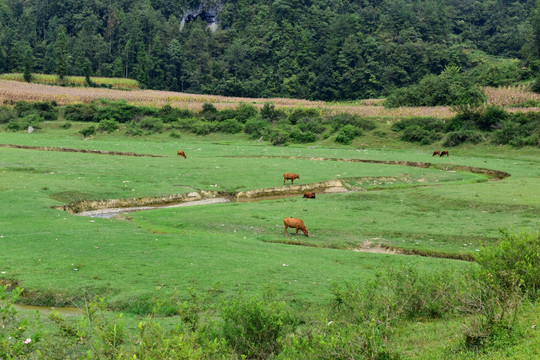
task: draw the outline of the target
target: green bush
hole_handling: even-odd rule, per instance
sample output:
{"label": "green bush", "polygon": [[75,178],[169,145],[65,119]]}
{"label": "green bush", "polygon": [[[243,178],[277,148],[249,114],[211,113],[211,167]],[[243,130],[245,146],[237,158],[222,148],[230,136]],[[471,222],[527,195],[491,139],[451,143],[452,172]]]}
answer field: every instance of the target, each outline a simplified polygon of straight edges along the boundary
{"label": "green bush", "polygon": [[236,119],[241,122],[245,123],[250,119],[257,117],[258,113],[257,109],[252,105],[243,103],[237,107],[236,112]]}
{"label": "green bush", "polygon": [[272,103],[265,103],[263,107],[260,111],[260,114],[261,118],[269,122],[274,123],[275,123],[282,119],[286,119],[287,117],[284,111],[280,110],[276,110],[274,104]]}
{"label": "green bush", "polygon": [[83,135],[86,139],[87,138],[91,136],[96,134],[96,127],[95,125],[91,125],[79,131],[79,133]]}
{"label": "green bush", "polygon": [[490,105],[485,108],[482,112],[481,116],[475,121],[479,129],[485,131],[491,131],[497,128],[507,119],[509,115],[503,108],[495,106]]}
{"label": "green bush", "polygon": [[194,116],[193,112],[187,109],[182,109],[174,108],[167,104],[160,109],[156,115],[157,117],[161,118],[164,123],[170,123],[180,119],[190,118]]}
{"label": "green bush", "polygon": [[97,122],[98,118],[95,106],[92,102],[89,104],[72,104],[64,106],[64,115],[65,119],[69,121],[82,122]]}
{"label": "green bush", "polygon": [[210,121],[215,121],[218,115],[218,111],[216,107],[213,104],[209,103],[204,103],[202,107],[202,109],[200,113],[203,117]]}
{"label": "green bush", "polygon": [[61,125],[62,130],[63,129],[68,129],[72,127],[72,123],[67,121],[65,122]]}
{"label": "green bush", "polygon": [[519,285],[522,291],[527,294],[532,298],[537,298],[540,293],[540,230],[532,233],[525,232],[517,233],[511,233],[505,230],[501,230],[502,238],[498,245],[484,248],[475,257],[478,264],[479,264],[498,281],[504,283],[508,282],[507,278],[512,277],[519,279]]}
{"label": "green bush", "polygon": [[269,140],[273,145],[284,145],[288,143],[292,129],[287,127],[274,127],[276,128],[272,128],[266,133],[265,140]]}
{"label": "green bush", "polygon": [[350,144],[355,137],[361,135],[361,130],[352,125],[344,125],[340,130],[335,140],[336,142],[344,144]]}
{"label": "green bush", "polygon": [[316,119],[316,118],[320,119],[320,114],[319,110],[312,108],[296,108],[289,114],[288,118],[289,122],[293,125],[295,125],[302,119]]}
{"label": "green bush", "polygon": [[507,144],[517,148],[525,146],[540,146],[540,116],[534,113],[527,113],[525,114],[509,114],[508,118],[501,125],[499,129],[493,131],[491,139],[494,144]]}
{"label": "green bush", "polygon": [[255,138],[259,138],[260,136],[264,136],[267,132],[269,125],[267,121],[261,119],[255,118],[251,118],[246,121],[246,122],[244,126],[244,131],[245,133],[250,135]]}
{"label": "green bush", "polygon": [[11,119],[8,123],[5,128],[8,131],[13,131],[26,130],[30,125],[35,129],[40,129],[40,123],[44,120],[36,113],[30,113],[21,118],[17,118]]}
{"label": "green bush", "polygon": [[291,132],[290,137],[291,141],[295,142],[296,143],[309,143],[317,141],[317,135],[309,131],[304,132],[302,131],[298,128],[294,128]]}
{"label": "green bush", "polygon": [[163,121],[159,118],[147,116],[142,119],[138,124],[139,127],[143,130],[145,130],[152,133],[157,133],[162,131],[163,129]]}
{"label": "green bush", "polygon": [[112,119],[122,123],[127,123],[128,121],[141,119],[146,116],[150,116],[154,117],[159,115],[159,110],[152,108],[141,106],[129,105],[123,100],[113,101],[101,99],[91,102],[95,105],[96,117],[97,121],[105,119]]}
{"label": "green bush", "polygon": [[459,145],[463,143],[469,143],[476,144],[481,143],[484,139],[481,132],[473,130],[460,130],[462,131],[451,132],[447,134],[443,145],[449,147],[453,147]]}
{"label": "green bush", "polygon": [[412,142],[416,142],[422,145],[428,145],[433,143],[441,139],[442,135],[438,132],[430,131],[420,127],[407,127],[403,132],[400,137],[401,141]]}
{"label": "green bush", "polygon": [[211,122],[205,121],[197,121],[192,123],[191,128],[191,132],[192,132],[198,135],[207,135],[213,132],[214,131],[214,127]]}
{"label": "green bush", "polygon": [[320,134],[324,132],[326,130],[326,126],[322,124],[322,119],[319,117],[304,117],[302,118],[301,118],[296,121],[296,125],[301,131],[306,132],[311,132],[316,134]]}
{"label": "green bush", "polygon": [[236,119],[236,111],[232,109],[226,109],[219,111],[216,117],[216,120],[221,122],[226,120],[235,119]]}
{"label": "green bush", "polygon": [[106,120],[101,120],[98,126],[98,130],[105,132],[111,133],[115,131],[119,128],[119,123],[116,121],[112,119],[104,119]]}
{"label": "green bush", "polygon": [[5,106],[0,106],[0,124],[8,123],[10,120],[14,119],[18,116],[17,115],[16,111],[12,108]]}
{"label": "green bush", "polygon": [[367,131],[372,130],[376,128],[376,124],[373,120],[365,118],[358,117],[358,116],[346,113],[342,113],[327,118],[325,121],[333,126],[334,132],[346,125],[352,125],[356,127]]}
{"label": "green bush", "polygon": [[280,302],[251,298],[246,300],[240,297],[224,304],[221,308],[221,313],[223,322],[222,327],[222,335],[241,357],[245,356],[249,359],[263,359],[270,358],[280,352],[280,344],[278,340],[286,328],[294,325],[295,320],[289,313],[285,311],[284,304]]}
{"label": "green bush", "polygon": [[449,66],[438,76],[432,75],[428,75],[421,80],[419,84],[404,88],[400,88],[388,96],[384,104],[387,107],[414,106],[433,106],[446,105],[469,104],[480,104],[485,102],[485,95],[475,84],[470,78],[460,73],[460,68],[453,66]]}
{"label": "green bush", "polygon": [[21,122],[16,119],[13,119],[9,121],[5,127],[6,132],[7,131],[11,131],[15,132],[21,130],[22,128]]}
{"label": "green bush", "polygon": [[244,128],[243,124],[238,121],[235,119],[229,119],[220,123],[218,126],[219,131],[223,132],[224,133],[234,134],[242,132],[243,128]]}

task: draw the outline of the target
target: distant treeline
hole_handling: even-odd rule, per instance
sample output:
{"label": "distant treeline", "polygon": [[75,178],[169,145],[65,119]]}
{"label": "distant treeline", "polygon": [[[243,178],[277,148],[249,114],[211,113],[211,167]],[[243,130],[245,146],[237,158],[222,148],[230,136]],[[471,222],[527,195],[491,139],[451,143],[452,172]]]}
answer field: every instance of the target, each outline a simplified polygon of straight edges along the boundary
{"label": "distant treeline", "polygon": [[[182,18],[188,9],[195,9],[201,4],[194,0],[127,0],[106,2],[95,0],[55,0],[31,2],[20,0],[0,0],[0,72],[30,73],[92,76],[125,77],[135,79],[145,88],[248,97],[284,97],[326,100],[369,98],[384,96],[399,88],[417,83],[427,75],[439,75],[447,66],[455,66],[464,71],[480,68],[477,79],[487,85],[495,86],[529,77],[538,70],[540,20],[534,0],[507,1],[503,0],[361,0],[345,2],[338,1],[258,0],[202,1],[204,10],[218,10],[218,29],[213,33],[201,18],[187,22],[181,31]],[[525,62],[513,64],[502,80],[498,75],[500,68],[491,69],[489,55],[511,58],[520,57]]]}
{"label": "distant treeline", "polygon": [[540,112],[510,113],[499,107],[461,105],[458,109],[458,114],[450,119],[427,117],[416,117],[402,118],[389,126],[386,119],[356,116],[346,113],[325,116],[316,108],[299,108],[286,110],[278,109],[271,103],[267,103],[259,110],[250,104],[241,104],[237,108],[218,111],[212,103],[205,103],[199,112],[176,108],[166,105],[160,108],[130,105],[123,101],[112,101],[101,99],[85,104],[73,104],[59,107],[53,102],[19,102],[14,106],[0,106],[0,129],[7,131],[22,131],[31,126],[38,130],[45,120],[64,120],[62,127],[69,129],[74,121],[91,123],[79,132],[86,137],[102,132],[112,133],[120,129],[128,136],[141,136],[168,131],[172,137],[178,137],[187,132],[199,135],[206,135],[217,132],[231,134],[244,133],[255,139],[268,141],[275,145],[286,145],[292,143],[309,143],[329,139],[342,144],[351,144],[356,139],[368,135],[379,137],[392,137],[403,141],[427,145],[438,143],[450,148],[465,143],[478,144],[482,143],[505,144],[515,147],[540,146]]}

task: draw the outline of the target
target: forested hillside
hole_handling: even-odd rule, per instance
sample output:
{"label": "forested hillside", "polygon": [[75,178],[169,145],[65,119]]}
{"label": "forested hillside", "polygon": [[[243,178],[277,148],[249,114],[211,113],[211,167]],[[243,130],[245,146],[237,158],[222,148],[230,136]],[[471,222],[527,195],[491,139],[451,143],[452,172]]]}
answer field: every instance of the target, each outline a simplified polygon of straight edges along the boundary
{"label": "forested hillside", "polygon": [[[474,52],[504,57],[529,59],[537,56],[534,20],[535,0],[350,0],[208,0],[201,3],[195,0],[44,0],[37,1],[0,0],[0,72],[62,73],[72,75],[127,77],[136,79],[146,88],[249,97],[286,97],[325,100],[352,99],[385,96],[394,89],[417,83],[427,74],[440,74],[449,64],[466,70],[483,65]],[[526,61],[518,66],[535,70],[530,61]],[[215,15],[216,27],[208,27],[208,19]]]}

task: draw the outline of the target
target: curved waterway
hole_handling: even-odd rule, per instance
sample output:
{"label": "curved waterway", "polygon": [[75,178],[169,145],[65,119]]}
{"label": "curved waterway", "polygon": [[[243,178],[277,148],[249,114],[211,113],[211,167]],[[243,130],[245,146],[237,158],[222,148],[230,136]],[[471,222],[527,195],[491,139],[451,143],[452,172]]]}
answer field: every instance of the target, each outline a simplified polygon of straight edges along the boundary
{"label": "curved waterway", "polygon": [[110,208],[97,210],[85,211],[75,214],[77,216],[82,216],[102,218],[112,218],[120,215],[124,215],[131,212],[138,211],[155,209],[160,208],[171,208],[189,206],[204,205],[221,203],[225,203],[231,201],[226,198],[214,198],[212,199],[206,199],[193,201],[177,204],[161,206],[139,206],[123,208]]}

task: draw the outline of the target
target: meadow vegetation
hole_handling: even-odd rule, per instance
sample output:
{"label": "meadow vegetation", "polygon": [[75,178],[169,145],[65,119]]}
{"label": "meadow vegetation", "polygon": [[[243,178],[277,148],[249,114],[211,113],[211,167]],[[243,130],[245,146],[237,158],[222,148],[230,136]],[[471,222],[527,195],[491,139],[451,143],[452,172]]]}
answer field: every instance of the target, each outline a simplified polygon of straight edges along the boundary
{"label": "meadow vegetation", "polygon": [[[28,148],[0,147],[0,189],[3,204],[0,214],[0,303],[0,358],[215,358],[286,359],[339,358],[391,359],[410,358],[485,359],[538,357],[538,291],[540,240],[540,170],[538,145],[526,140],[539,133],[535,113],[513,114],[499,107],[465,108],[452,118],[367,118],[344,113],[325,113],[313,108],[282,109],[268,102],[259,107],[246,104],[225,110],[206,102],[199,111],[166,106],[136,106],[124,101],[98,100],[62,106],[49,102],[21,102],[0,107],[1,142]],[[130,199],[205,191],[228,193],[282,186],[282,172],[298,172],[302,185],[339,178],[349,192],[318,194],[315,200],[293,197],[133,212],[114,219],[74,216],[53,208],[81,200]],[[70,318],[55,312],[41,316],[16,309],[14,303],[50,306],[77,305],[85,314]],[[284,236],[283,217],[302,217],[311,236]],[[157,155],[151,157],[37,150],[47,146]],[[455,168],[459,165],[504,171],[512,175],[501,180]],[[450,133],[469,131],[479,134],[483,141],[446,144]],[[337,161],[342,159],[429,162],[429,167]],[[450,148],[450,158],[431,157],[434,149]],[[176,157],[177,149],[185,150],[188,159]],[[504,135],[508,142],[496,142]]]}

